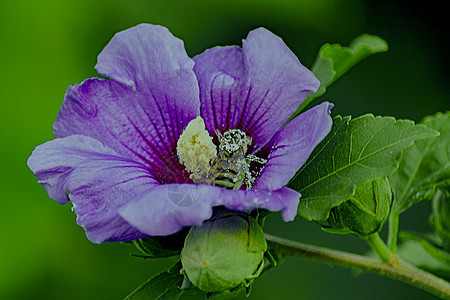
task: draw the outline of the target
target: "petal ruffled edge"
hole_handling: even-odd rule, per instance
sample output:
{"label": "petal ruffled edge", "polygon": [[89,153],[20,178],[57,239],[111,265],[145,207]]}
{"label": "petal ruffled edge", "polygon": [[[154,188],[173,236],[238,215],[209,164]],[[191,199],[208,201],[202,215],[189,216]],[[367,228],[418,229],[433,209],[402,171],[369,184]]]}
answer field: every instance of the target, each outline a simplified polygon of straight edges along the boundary
{"label": "petal ruffled edge", "polygon": [[135,87],[144,83],[154,83],[169,79],[173,73],[179,73],[183,70],[187,72],[188,77],[195,76],[192,71],[194,63],[192,59],[188,57],[184,47],[184,43],[181,39],[177,38],[166,28],[160,25],[146,24],[140,24],[117,33],[114,36],[99,55],[97,63],[95,67],[98,72],[103,75],[114,79],[131,87]]}
{"label": "petal ruffled edge", "polygon": [[316,91],[320,83],[311,71],[304,67],[279,37],[264,28],[259,28],[249,33],[247,39],[243,40],[243,48],[235,47],[217,47],[207,50],[194,58],[195,63],[194,70],[198,78],[200,89],[201,110],[202,116],[205,120],[208,130],[213,133],[216,128],[223,132],[229,129],[241,129],[253,138],[253,151],[257,151],[268,142],[303,101],[308,93]]}
{"label": "petal ruffled edge", "polygon": [[89,137],[78,135],[73,135],[68,137],[47,142],[37,147],[28,160],[28,165],[44,187],[51,198],[62,204],[66,203],[70,200],[73,204],[74,211],[77,216],[77,223],[84,228],[88,239],[94,243],[101,243],[105,241],[126,241],[146,236],[126,222],[118,213],[118,209],[125,204],[137,194],[157,183],[150,171],[142,164],[122,157],[115,152],[98,141]]}
{"label": "petal ruffled edge", "polygon": [[190,184],[168,184],[160,186],[156,186],[138,195],[128,204],[118,210],[121,216],[140,231],[151,236],[172,234],[184,227],[201,225],[203,221],[212,217],[213,207],[222,205],[232,210],[247,212],[259,208],[264,208],[273,211],[281,211],[284,221],[291,221],[296,217],[300,197],[299,193],[288,188],[283,188],[276,191],[225,190],[215,186]]}
{"label": "petal ruffled edge", "polygon": [[185,126],[193,119],[200,115],[199,89],[196,75],[193,70],[194,62],[186,53],[183,41],[173,36],[167,28],[157,25],[141,24],[116,34],[99,55],[96,67],[99,73],[112,78],[107,80],[95,78],[85,80],[82,84],[77,84],[68,88],[61,111],[54,126],[55,137],[64,137],[74,134],[90,136],[100,141],[122,155],[144,163],[150,166],[154,175],[163,183],[170,182],[189,182],[189,175],[184,172],[179,163],[176,153],[176,143]]}

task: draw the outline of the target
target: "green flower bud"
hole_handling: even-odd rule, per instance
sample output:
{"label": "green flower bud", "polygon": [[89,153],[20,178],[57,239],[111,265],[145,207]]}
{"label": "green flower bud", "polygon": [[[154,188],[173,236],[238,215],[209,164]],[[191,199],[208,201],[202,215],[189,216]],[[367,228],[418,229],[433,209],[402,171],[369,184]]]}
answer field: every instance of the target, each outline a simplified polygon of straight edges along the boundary
{"label": "green flower bud", "polygon": [[183,271],[193,285],[206,292],[218,292],[232,289],[243,284],[248,285],[259,275],[263,268],[264,254],[267,249],[267,246],[262,229],[255,220],[249,216],[242,214],[225,214],[206,222],[200,227],[193,227],[185,239],[185,243],[181,253],[181,260],[183,267]]}
{"label": "green flower bud", "polygon": [[450,195],[447,195],[439,190],[437,190],[435,195],[433,199],[432,208],[432,214],[430,219],[431,223],[435,229],[436,233],[438,234],[442,241],[444,246],[448,251],[450,248]]}
{"label": "green flower bud", "polygon": [[357,185],[355,194],[343,203],[332,209],[328,221],[331,228],[324,228],[324,230],[333,233],[354,234],[361,237],[365,237],[375,232],[379,232],[389,216],[392,199],[392,193],[389,182],[387,178],[381,178],[373,181],[368,181]]}

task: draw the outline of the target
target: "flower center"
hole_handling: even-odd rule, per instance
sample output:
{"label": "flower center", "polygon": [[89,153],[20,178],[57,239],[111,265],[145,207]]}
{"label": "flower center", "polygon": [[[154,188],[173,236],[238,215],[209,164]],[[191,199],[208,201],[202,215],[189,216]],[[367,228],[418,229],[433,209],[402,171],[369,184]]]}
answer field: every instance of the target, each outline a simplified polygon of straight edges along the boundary
{"label": "flower center", "polygon": [[216,133],[220,143],[217,150],[208,132],[205,128],[204,120],[199,116],[188,124],[178,140],[177,147],[177,153],[179,160],[191,174],[190,179],[197,183],[203,183],[215,185],[225,189],[239,189],[245,183],[246,188],[249,190],[259,174],[252,174],[250,171],[250,163],[255,162],[263,166],[267,161],[252,155],[246,155],[249,146],[251,145],[252,139],[239,129],[230,129],[222,134],[216,129]]}

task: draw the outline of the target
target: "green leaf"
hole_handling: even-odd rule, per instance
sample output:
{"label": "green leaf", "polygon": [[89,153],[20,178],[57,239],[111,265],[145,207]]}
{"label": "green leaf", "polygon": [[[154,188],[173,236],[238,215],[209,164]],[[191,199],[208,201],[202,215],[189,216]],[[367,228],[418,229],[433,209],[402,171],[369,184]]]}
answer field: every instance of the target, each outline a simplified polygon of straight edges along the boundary
{"label": "green leaf", "polygon": [[[419,268],[448,280],[450,279],[450,269],[449,265],[442,262],[448,259],[445,258],[446,254],[442,257],[439,253],[439,248],[435,247],[431,241],[435,241],[437,237],[432,234],[427,234],[422,237],[406,232],[400,232],[400,236],[403,240],[398,250],[401,259]],[[436,258],[441,256],[441,258]]]}
{"label": "green leaf", "polygon": [[415,140],[433,136],[438,133],[421,125],[414,125],[413,121],[403,120],[396,121],[393,117],[375,117],[371,115],[365,115],[352,120],[348,117],[335,117],[332,129],[326,138],[317,146],[304,166],[290,182],[288,186],[303,194],[298,209],[299,214],[309,220],[324,221],[328,218],[331,209],[355,194],[355,186],[360,183],[392,174],[398,166],[397,158],[405,148],[412,145]]}
{"label": "green leaf", "polygon": [[158,274],[150,279],[140,286],[124,299],[127,300],[158,300],[156,299],[174,300],[178,299],[183,291],[177,287],[183,282],[183,277],[180,273],[181,264],[177,262],[177,266],[171,268],[167,271]]}
{"label": "green leaf", "polygon": [[352,41],[348,47],[344,47],[338,44],[326,44],[321,47],[311,70],[319,80],[321,83],[318,90],[314,93],[310,93],[294,114],[292,118],[298,115],[310,102],[324,94],[326,90],[326,88],[339,78],[360,61],[373,54],[388,51],[388,44],[382,39],[376,36],[365,34],[363,34]]}
{"label": "green leaf", "polygon": [[441,189],[437,189],[432,202],[432,213],[430,216],[430,222],[432,226],[437,234],[441,239],[442,245],[447,251],[450,250],[450,195],[446,192],[442,192]]}
{"label": "green leaf", "polygon": [[210,293],[208,295],[208,300],[217,300],[234,299],[242,293],[246,288],[244,284],[242,284],[237,287],[233,289],[220,292]]}
{"label": "green leaf", "polygon": [[401,157],[398,171],[389,177],[390,182],[394,192],[395,198],[393,205],[393,212],[399,214],[414,204],[424,199],[431,200],[437,187],[445,187],[450,185],[450,112],[444,113],[440,113],[426,118],[421,122],[429,128],[439,131],[440,135],[421,140],[415,142],[413,146],[405,151]]}
{"label": "green leaf", "polygon": [[177,287],[172,287],[165,293],[162,299],[167,300],[178,300],[183,295],[184,291]]}
{"label": "green leaf", "polygon": [[[186,228],[172,235],[168,236],[157,236],[140,239],[131,241],[133,245],[144,254],[140,257],[149,258],[159,258],[172,256],[179,255],[183,247],[185,238],[190,229]],[[134,256],[140,256],[139,254]]]}
{"label": "green leaf", "polygon": [[402,231],[399,236],[402,240],[407,241],[405,240],[410,240],[418,242],[425,251],[431,256],[442,263],[450,267],[450,253],[446,252],[436,245],[435,244],[420,236],[410,232]]}

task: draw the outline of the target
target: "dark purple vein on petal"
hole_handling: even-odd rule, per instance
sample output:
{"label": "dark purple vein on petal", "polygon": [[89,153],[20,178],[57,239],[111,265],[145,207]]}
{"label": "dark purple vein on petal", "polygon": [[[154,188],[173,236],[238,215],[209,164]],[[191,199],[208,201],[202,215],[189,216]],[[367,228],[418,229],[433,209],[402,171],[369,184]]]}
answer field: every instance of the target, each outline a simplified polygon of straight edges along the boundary
{"label": "dark purple vein on petal", "polygon": [[219,75],[216,75],[212,81],[210,87],[209,91],[210,95],[210,99],[213,116],[214,122],[214,128],[219,128],[217,122],[217,115],[215,110],[214,101],[214,95],[213,90],[214,84],[216,80]]}

